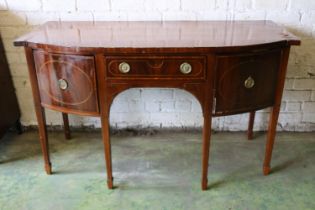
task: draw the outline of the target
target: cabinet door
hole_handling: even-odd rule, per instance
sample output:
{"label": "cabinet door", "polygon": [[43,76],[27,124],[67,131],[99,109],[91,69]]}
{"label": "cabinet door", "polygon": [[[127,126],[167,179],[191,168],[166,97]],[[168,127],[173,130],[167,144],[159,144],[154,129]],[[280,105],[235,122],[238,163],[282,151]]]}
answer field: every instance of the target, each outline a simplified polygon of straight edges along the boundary
{"label": "cabinet door", "polygon": [[98,107],[96,83],[94,57],[92,56],[71,55],[55,54],[48,53],[41,51],[34,51],[34,57],[42,105],[56,110],[71,113],[89,115],[98,115]]}
{"label": "cabinet door", "polygon": [[216,90],[215,94],[216,100],[216,106],[215,110],[216,115],[234,114],[264,108],[273,105],[274,101],[276,83],[277,83],[278,74],[281,56],[281,50],[275,50],[262,53],[256,53],[240,55],[223,55],[217,57],[216,74]]}

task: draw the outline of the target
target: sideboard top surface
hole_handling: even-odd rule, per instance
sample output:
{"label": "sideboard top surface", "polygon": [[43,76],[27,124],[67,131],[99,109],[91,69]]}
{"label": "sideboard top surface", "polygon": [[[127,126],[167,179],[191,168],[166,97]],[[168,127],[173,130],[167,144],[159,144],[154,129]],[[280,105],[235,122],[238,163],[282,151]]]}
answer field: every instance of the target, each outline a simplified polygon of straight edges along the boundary
{"label": "sideboard top surface", "polygon": [[229,48],[276,43],[280,43],[288,45],[300,45],[300,39],[289,32],[283,27],[278,25],[271,21],[123,21],[113,21],[91,22],[82,21],[62,22],[52,21],[46,23],[34,30],[18,38],[14,43],[17,46],[28,46],[36,48],[41,48],[51,46],[66,48],[99,48],[107,49],[148,48],[206,48],[210,49],[219,48]]}

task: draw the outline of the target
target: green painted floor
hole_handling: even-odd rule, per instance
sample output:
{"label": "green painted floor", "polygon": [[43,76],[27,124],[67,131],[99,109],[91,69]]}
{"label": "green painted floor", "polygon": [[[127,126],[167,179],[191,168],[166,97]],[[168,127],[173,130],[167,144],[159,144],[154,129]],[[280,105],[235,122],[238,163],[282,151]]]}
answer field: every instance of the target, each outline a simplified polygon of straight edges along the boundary
{"label": "green painted floor", "polygon": [[265,133],[258,133],[253,141],[247,141],[244,133],[217,133],[213,135],[211,146],[209,173],[209,191],[200,191],[201,157],[201,134],[197,132],[158,132],[151,135],[136,136],[131,133],[120,133],[112,136],[114,183],[118,188],[114,190],[108,190],[106,186],[106,174],[102,144],[100,132],[74,132],[72,140],[65,140],[62,132],[50,132],[51,155],[54,175],[45,175],[37,133],[31,130],[19,136],[13,133],[7,134],[0,142],[0,210],[20,210],[24,209],[39,210],[103,209],[108,210],[114,209],[121,210],[141,209],[155,210],[168,209],[172,210],[231,209],[249,210],[270,209],[298,210],[315,209],[315,133],[278,133],[273,155],[272,166],[272,173],[268,176],[262,176],[262,164],[264,152]]}

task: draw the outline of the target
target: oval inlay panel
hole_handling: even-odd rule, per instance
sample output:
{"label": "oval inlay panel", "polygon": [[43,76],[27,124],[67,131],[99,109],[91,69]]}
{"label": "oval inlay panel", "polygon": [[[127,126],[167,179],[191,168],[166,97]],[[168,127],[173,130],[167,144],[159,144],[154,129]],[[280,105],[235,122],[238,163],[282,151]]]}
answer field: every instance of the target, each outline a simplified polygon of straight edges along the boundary
{"label": "oval inlay panel", "polygon": [[[268,65],[264,62],[257,60],[250,60],[248,61],[242,62],[235,65],[231,67],[223,73],[219,79],[219,83],[218,94],[222,100],[227,101],[234,100],[234,99],[225,95],[224,87],[229,86],[227,85],[232,86],[232,90],[233,88],[235,92],[235,94],[239,94],[239,89],[241,89],[248,92],[253,91],[255,90],[255,86],[251,89],[247,89],[244,85],[244,81],[250,76],[254,77],[258,73],[254,70],[261,71],[259,67]],[[240,75],[240,78],[234,78],[233,75],[234,74]]]}
{"label": "oval inlay panel", "polygon": [[[89,75],[79,67],[70,62],[64,61],[54,60],[50,60],[42,64],[39,69],[39,73],[41,74],[40,86],[45,93],[52,99],[62,104],[71,105],[79,105],[84,103],[89,100],[93,93],[93,83],[91,80]],[[57,90],[58,86],[58,79],[66,79],[69,84],[68,90],[62,90],[69,92],[72,97],[63,97],[63,94]],[[85,80],[85,89],[86,89],[85,93],[75,94],[70,93],[77,91],[75,88],[77,81],[79,76],[80,80]],[[57,64],[59,68],[66,68],[67,75],[62,78],[57,78],[54,66]],[[76,71],[75,73],[71,71]],[[53,71],[55,72],[48,72]]]}
{"label": "oval inlay panel", "polygon": [[281,57],[281,51],[277,50],[273,50],[271,51],[267,51],[255,53],[248,53],[241,55],[223,55],[217,57],[216,78],[216,113],[220,113],[222,114],[243,112],[247,110],[251,111],[257,108],[266,107],[273,104],[276,85],[279,67],[279,61]]}

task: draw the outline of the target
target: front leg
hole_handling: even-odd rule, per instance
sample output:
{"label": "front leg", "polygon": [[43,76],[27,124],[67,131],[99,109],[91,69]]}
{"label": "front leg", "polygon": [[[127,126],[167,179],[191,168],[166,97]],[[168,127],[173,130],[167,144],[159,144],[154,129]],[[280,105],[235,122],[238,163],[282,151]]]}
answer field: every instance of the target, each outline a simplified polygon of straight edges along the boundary
{"label": "front leg", "polygon": [[107,185],[109,189],[113,189],[113,183],[112,168],[111,149],[110,135],[109,116],[109,109],[105,109],[108,110],[107,112],[101,115],[102,134],[102,137],[104,145],[105,158],[107,173]]}
{"label": "front leg", "polygon": [[41,102],[36,72],[34,61],[33,50],[29,47],[25,47],[25,51],[27,63],[28,64],[29,74],[30,77],[33,96],[33,98],[35,109],[38,125],[39,134],[41,147],[44,159],[46,174],[52,174],[51,165],[49,154],[49,149],[47,131],[46,126],[45,111],[41,104]]}
{"label": "front leg", "polygon": [[265,156],[263,167],[263,173],[264,175],[268,175],[270,172],[270,165],[272,154],[275,137],[276,131],[276,127],[277,125],[280,108],[280,106],[274,106],[270,114],[269,125],[268,130],[266,147]]}
{"label": "front leg", "polygon": [[114,91],[110,88],[108,88],[107,80],[105,80],[105,74],[106,68],[104,62],[104,58],[102,53],[100,53],[96,55],[96,62],[98,78],[99,97],[100,103],[100,112],[102,131],[102,138],[104,145],[105,158],[107,173],[107,185],[109,189],[113,189],[112,163],[111,154],[110,130],[109,120],[110,114],[110,108],[114,95]]}
{"label": "front leg", "polygon": [[275,141],[276,129],[277,124],[281,105],[281,102],[284,86],[288,60],[289,57],[290,47],[288,47],[283,49],[283,52],[282,59],[279,71],[278,80],[277,84],[276,89],[274,104],[271,111],[270,116],[268,130],[266,147],[265,156],[263,167],[263,174],[267,176],[270,172],[270,165],[272,154],[274,142]]}
{"label": "front leg", "polygon": [[52,172],[50,158],[49,153],[49,149],[47,132],[45,115],[45,111],[43,107],[35,107],[36,115],[37,117],[39,134],[41,147],[44,159],[46,173],[50,175]]}
{"label": "front leg", "polygon": [[208,175],[209,155],[210,148],[211,130],[211,126],[212,118],[211,114],[205,114],[204,117],[203,134],[202,153],[202,190],[206,190],[207,189],[208,181],[207,177]]}

